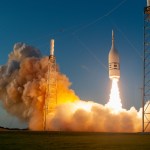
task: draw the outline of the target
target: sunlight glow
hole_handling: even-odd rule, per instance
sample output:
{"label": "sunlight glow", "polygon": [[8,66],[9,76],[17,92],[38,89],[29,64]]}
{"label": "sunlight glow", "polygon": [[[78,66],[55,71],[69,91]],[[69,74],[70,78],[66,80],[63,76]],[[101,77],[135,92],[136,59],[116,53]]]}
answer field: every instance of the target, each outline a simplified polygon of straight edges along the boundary
{"label": "sunlight glow", "polygon": [[91,102],[78,101],[76,102],[75,103],[75,108],[78,109],[82,109],[88,112],[90,112],[93,105]]}

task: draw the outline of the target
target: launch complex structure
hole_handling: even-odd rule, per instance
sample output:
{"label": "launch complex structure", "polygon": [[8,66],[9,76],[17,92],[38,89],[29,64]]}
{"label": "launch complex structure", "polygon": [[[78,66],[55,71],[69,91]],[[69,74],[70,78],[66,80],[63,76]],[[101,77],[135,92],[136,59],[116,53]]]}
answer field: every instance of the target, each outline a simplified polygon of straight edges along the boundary
{"label": "launch complex structure", "polygon": [[144,70],[143,87],[143,99],[142,103],[143,107],[142,116],[142,132],[146,132],[150,124],[150,114],[149,110],[150,104],[150,0],[147,0],[147,5],[144,9],[144,59],[143,57],[144,65]]}
{"label": "launch complex structure", "polygon": [[45,98],[44,104],[43,117],[43,129],[44,131],[48,130],[48,125],[47,127],[48,121],[48,117],[49,115],[53,115],[53,113],[55,110],[57,103],[57,72],[56,59],[54,55],[54,39],[52,39],[50,43],[50,54],[48,60],[48,67],[47,80],[47,84]]}

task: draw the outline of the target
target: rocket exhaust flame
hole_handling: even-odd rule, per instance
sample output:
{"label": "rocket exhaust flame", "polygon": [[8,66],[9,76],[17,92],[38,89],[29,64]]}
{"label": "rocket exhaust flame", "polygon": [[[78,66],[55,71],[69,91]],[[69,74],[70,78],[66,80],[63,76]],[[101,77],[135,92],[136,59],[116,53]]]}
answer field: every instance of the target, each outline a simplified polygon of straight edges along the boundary
{"label": "rocket exhaust flame", "polygon": [[122,106],[120,96],[118,85],[118,79],[114,79],[116,78],[112,79],[112,86],[110,96],[109,102],[106,104],[106,106],[113,109],[115,113],[116,111],[116,113],[122,110]]}

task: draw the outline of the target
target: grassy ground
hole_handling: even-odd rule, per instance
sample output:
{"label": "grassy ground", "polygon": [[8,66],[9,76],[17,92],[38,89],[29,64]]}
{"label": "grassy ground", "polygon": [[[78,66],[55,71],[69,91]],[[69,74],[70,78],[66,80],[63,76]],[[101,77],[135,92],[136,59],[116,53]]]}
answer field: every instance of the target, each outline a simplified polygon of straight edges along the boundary
{"label": "grassy ground", "polygon": [[139,134],[141,133],[133,134],[109,133],[88,133],[66,132],[40,132],[20,131],[1,131],[0,134],[0,150],[63,150],[61,149],[68,150],[103,150],[107,149],[112,150],[150,150],[150,134]]}

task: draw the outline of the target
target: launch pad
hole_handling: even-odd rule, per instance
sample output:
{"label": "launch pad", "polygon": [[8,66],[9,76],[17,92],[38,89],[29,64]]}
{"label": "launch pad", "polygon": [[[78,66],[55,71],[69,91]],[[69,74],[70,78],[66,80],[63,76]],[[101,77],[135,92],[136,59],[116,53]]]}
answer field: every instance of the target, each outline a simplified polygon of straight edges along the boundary
{"label": "launch pad", "polygon": [[44,131],[48,130],[47,123],[48,125],[47,117],[48,115],[52,115],[55,110],[57,103],[57,74],[56,59],[54,55],[54,41],[52,38],[50,45],[51,43],[50,55],[48,61],[48,66],[47,83],[45,99],[44,108],[43,114],[44,112],[43,123],[43,129]]}

